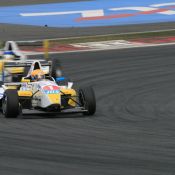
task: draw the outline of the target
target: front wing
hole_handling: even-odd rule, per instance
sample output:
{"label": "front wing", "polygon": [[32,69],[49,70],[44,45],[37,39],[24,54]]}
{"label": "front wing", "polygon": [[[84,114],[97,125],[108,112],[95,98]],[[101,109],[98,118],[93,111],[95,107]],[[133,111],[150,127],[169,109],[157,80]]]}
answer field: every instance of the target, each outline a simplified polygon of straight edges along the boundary
{"label": "front wing", "polygon": [[85,107],[74,107],[76,108],[66,109],[62,109],[61,111],[55,112],[51,112],[39,110],[33,109],[23,109],[22,112],[23,115],[30,115],[45,114],[67,114],[82,113],[86,112],[88,111],[83,108]]}

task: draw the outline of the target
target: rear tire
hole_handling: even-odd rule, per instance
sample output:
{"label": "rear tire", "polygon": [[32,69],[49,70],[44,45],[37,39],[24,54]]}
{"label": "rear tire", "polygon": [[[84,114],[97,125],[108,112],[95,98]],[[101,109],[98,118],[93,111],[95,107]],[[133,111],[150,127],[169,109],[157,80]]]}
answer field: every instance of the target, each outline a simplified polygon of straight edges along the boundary
{"label": "rear tire", "polygon": [[12,82],[21,82],[22,76],[23,75],[19,75],[15,74],[17,75],[12,75]]}
{"label": "rear tire", "polygon": [[30,69],[30,67],[26,66],[28,67],[24,67],[23,76],[24,77],[26,77],[27,76]]}
{"label": "rear tire", "polygon": [[54,79],[55,79],[62,76],[62,69],[60,61],[57,59],[52,59],[51,75]]}
{"label": "rear tire", "polygon": [[2,101],[2,107],[3,113],[6,118],[16,118],[18,116],[19,112],[19,103],[18,94],[17,90],[13,89],[7,89],[4,94],[4,97]]}
{"label": "rear tire", "polygon": [[96,111],[96,101],[94,92],[92,88],[90,87],[85,87],[87,88],[83,88],[79,89],[79,101],[81,105],[85,108],[86,111],[87,109],[87,112],[82,113],[85,115],[94,115],[94,114]]}

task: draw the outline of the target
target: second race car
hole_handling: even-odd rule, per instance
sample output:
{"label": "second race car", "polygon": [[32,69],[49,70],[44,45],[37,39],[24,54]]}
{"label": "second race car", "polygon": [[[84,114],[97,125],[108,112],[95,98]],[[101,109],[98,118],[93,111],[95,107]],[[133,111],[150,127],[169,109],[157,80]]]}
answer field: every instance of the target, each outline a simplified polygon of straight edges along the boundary
{"label": "second race car", "polygon": [[[4,74],[4,78],[10,82],[20,82],[22,77],[27,75],[29,68],[29,66],[23,66],[23,63],[28,63],[28,65],[31,65],[33,63],[33,59],[30,59],[26,53],[21,51],[18,46],[16,42],[12,41],[7,41],[3,50],[3,54],[1,55],[0,66],[0,72],[3,72]],[[51,73],[53,77],[60,76],[61,76],[62,72],[62,67],[60,62],[58,59],[54,59],[50,58],[50,62],[51,60],[53,63],[52,69]],[[44,65],[48,63],[48,60],[40,59],[35,58],[35,60],[37,60],[42,64],[40,65]],[[42,66],[45,72],[46,74],[49,71],[46,66],[45,69],[44,68],[44,66]],[[22,65],[17,67],[15,65],[18,63],[18,65]],[[4,66],[5,67],[7,68],[4,70],[2,70]]]}

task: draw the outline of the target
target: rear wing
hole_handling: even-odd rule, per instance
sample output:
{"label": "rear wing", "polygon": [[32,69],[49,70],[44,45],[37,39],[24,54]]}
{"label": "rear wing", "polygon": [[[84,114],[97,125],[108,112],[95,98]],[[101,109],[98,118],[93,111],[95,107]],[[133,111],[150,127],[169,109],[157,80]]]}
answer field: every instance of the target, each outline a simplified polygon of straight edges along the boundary
{"label": "rear wing", "polygon": [[8,77],[12,76],[13,72],[15,72],[14,70],[20,69],[24,77],[30,75],[33,70],[38,69],[42,69],[45,73],[46,74],[50,74],[51,70],[52,62],[50,61],[44,61],[46,60],[37,61],[33,60],[29,60],[25,62],[17,61],[9,61],[3,62],[5,61],[0,61],[0,81],[4,82],[7,81]]}
{"label": "rear wing", "polygon": [[[19,67],[31,67],[32,65],[35,61],[20,62],[16,61],[12,61],[8,62],[3,62],[3,65],[4,69],[7,68],[11,68],[14,67],[12,68]],[[47,61],[42,60],[37,62],[40,62],[41,66],[46,66],[51,67],[52,66],[52,62],[51,61]]]}

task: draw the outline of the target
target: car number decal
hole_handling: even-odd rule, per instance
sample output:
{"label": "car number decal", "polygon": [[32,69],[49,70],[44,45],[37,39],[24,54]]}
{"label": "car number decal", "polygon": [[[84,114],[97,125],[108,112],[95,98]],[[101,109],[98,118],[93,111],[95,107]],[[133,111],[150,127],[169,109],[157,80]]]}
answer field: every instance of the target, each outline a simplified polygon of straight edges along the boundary
{"label": "car number decal", "polygon": [[49,85],[42,87],[42,88],[45,94],[58,94],[60,91],[58,86]]}

